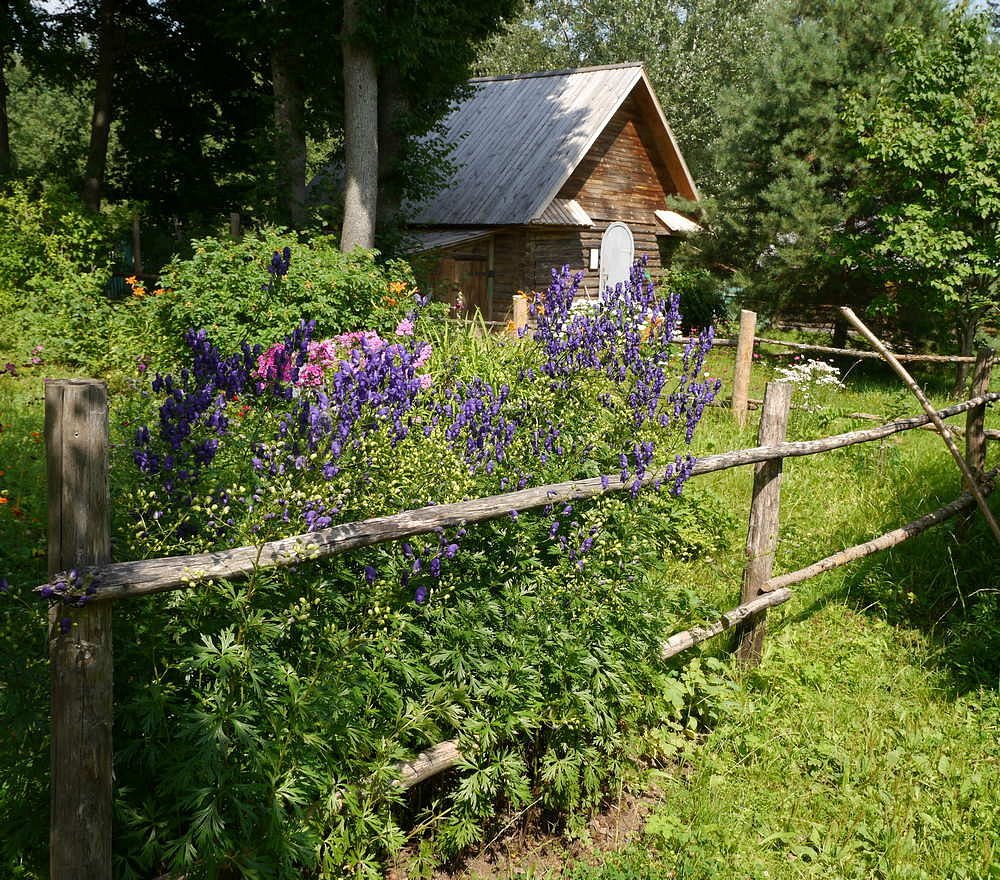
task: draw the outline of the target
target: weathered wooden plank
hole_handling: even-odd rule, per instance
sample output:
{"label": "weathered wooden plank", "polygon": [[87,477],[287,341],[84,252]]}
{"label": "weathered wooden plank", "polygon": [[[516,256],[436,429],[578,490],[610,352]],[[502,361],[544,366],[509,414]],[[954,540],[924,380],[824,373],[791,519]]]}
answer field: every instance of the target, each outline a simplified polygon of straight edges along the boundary
{"label": "weathered wooden plank", "polygon": [[740,313],[738,342],[735,361],[733,384],[731,397],[733,417],[739,427],[743,428],[746,423],[748,410],[747,406],[754,344],[754,336],[756,325],[756,312],[742,309]]}
{"label": "weathered wooden plank", "polygon": [[460,763],[463,759],[456,740],[450,740],[438,744],[420,753],[411,760],[400,763],[397,767],[399,774],[398,787],[403,790],[407,790],[441,772]]}
{"label": "weathered wooden plank", "polygon": [[[112,786],[112,605],[106,603],[76,609],[56,605],[50,611],[48,636],[51,679],[52,722],[50,804],[50,877],[54,880],[111,880]],[[92,380],[47,380],[45,387],[45,427],[49,514],[49,575],[65,570],[101,564],[110,560],[110,504],[108,486],[108,422],[105,384]]]}
{"label": "weathered wooden plank", "polygon": [[[746,560],[741,589],[741,605],[746,605],[766,589],[766,584],[772,575],[773,563],[778,541],[780,494],[782,459],[778,458],[755,465],[753,490],[746,543]],[[766,387],[758,436],[759,446],[776,446],[785,439],[793,387],[788,383],[771,382]],[[742,665],[757,665],[762,655],[766,624],[765,614],[750,618],[741,628],[737,656]]]}
{"label": "weathered wooden plank", "polygon": [[666,640],[661,651],[661,656],[665,659],[672,657],[706,640],[738,626],[748,619],[771,607],[784,603],[792,597],[792,592],[787,589],[776,589],[760,595],[746,603],[723,613],[718,621],[703,627],[697,627],[678,633]]}
{"label": "weathered wooden plank", "polygon": [[[563,482],[490,497],[433,506],[293,536],[264,544],[204,554],[116,563],[94,570],[99,580],[94,600],[101,601],[192,586],[202,579],[242,577],[261,567],[289,565],[309,559],[331,556],[357,548],[429,532],[437,528],[485,521],[507,515],[510,510],[524,511],[561,502],[585,499],[630,488],[615,477]],[[927,424],[928,416],[916,416],[873,428],[810,441],[786,442],[773,447],[756,447],[699,458],[692,471],[695,476],[778,458],[805,456],[883,438]],[[1000,392],[992,392],[984,397],[957,404],[938,412],[943,419],[960,413],[978,404],[1000,400]],[[642,483],[649,486],[664,477],[661,468],[648,473]]]}

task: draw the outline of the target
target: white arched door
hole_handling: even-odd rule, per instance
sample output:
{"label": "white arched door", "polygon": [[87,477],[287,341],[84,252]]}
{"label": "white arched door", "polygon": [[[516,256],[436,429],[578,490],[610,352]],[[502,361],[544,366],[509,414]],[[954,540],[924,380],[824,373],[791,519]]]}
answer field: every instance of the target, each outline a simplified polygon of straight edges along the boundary
{"label": "white arched door", "polygon": [[632,264],[634,260],[634,240],[631,231],[627,225],[621,222],[614,222],[608,226],[602,238],[600,253],[600,290],[603,291],[609,286],[613,288],[619,283],[628,281]]}

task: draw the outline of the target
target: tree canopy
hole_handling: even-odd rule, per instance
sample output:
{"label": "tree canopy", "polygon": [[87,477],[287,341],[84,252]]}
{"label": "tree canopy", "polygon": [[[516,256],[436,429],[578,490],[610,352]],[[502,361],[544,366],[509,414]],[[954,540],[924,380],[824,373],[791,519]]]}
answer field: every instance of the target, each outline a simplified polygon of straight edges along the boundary
{"label": "tree canopy", "polygon": [[1000,53],[988,37],[988,23],[983,17],[969,17],[960,10],[950,13],[945,27],[928,35],[909,27],[898,32],[893,41],[894,72],[871,98],[856,92],[848,101],[844,120],[864,166],[850,200],[854,219],[845,238],[849,261],[883,285],[882,303],[893,310],[904,306],[937,316],[957,332],[963,354],[971,354],[975,332],[984,318],[1000,316]]}

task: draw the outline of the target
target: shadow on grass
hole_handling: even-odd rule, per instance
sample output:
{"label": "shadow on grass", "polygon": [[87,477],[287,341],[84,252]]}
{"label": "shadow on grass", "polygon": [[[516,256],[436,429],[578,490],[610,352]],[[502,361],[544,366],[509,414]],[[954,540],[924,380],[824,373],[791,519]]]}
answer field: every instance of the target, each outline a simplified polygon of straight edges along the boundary
{"label": "shadow on grass", "polygon": [[[980,513],[974,508],[968,517],[957,517],[891,549],[873,555],[825,577],[824,582],[809,593],[802,591],[806,603],[783,618],[780,627],[802,622],[833,601],[848,604],[868,615],[877,616],[893,625],[921,631],[927,635],[933,647],[925,662],[946,673],[956,695],[983,687],[995,687],[1000,673],[1000,551]],[[921,471],[918,479],[884,487],[890,494],[885,509],[897,512],[867,526],[864,531],[871,536],[894,529],[952,499],[944,494],[929,498],[928,486],[947,486],[955,484],[954,468],[948,459]],[[846,547],[866,539],[855,531],[850,534],[832,535],[832,542]],[[1000,514],[1000,492],[990,498],[993,511]]]}

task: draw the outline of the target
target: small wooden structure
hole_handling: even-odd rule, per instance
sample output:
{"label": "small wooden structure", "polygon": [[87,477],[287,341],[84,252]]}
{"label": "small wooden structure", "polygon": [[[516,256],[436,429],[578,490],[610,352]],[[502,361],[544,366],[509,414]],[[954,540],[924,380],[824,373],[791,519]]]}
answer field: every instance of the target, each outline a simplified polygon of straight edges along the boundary
{"label": "small wooden structure", "polygon": [[659,268],[677,239],[700,228],[691,219],[666,208],[670,194],[697,202],[699,194],[641,63],[608,66],[473,79],[471,96],[456,105],[443,123],[456,170],[449,185],[424,204],[411,207],[411,254],[426,253],[433,256],[421,282],[438,297],[454,302],[460,293],[466,306],[477,308],[489,320],[506,320],[511,314],[513,293],[547,288],[552,267],[566,265],[584,272],[583,292],[594,296],[606,284],[625,280],[634,256],[647,255],[651,269]]}

